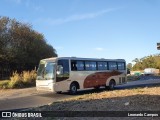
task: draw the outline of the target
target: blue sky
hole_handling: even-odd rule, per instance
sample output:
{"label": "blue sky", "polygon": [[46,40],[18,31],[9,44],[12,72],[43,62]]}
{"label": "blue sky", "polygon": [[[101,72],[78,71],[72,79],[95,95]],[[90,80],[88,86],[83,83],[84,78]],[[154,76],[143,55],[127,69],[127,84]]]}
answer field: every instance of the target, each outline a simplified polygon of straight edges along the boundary
{"label": "blue sky", "polygon": [[156,48],[156,43],[160,41],[160,0],[44,0],[0,0],[0,16],[6,16],[17,19],[18,21],[28,23],[32,25],[33,29],[43,34],[49,44],[50,44],[56,49],[59,56],[69,56],[84,57],[116,59],[122,58],[126,59],[127,63],[132,62],[132,60],[136,58],[140,58],[149,55],[159,53],[159,52]]}

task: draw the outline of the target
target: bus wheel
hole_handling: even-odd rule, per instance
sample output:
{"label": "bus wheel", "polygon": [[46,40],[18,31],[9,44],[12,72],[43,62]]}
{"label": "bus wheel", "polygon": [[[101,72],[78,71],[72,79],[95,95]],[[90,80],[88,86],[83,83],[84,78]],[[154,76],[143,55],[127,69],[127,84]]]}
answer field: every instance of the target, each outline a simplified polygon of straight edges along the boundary
{"label": "bus wheel", "polygon": [[114,80],[111,80],[109,83],[109,90],[114,90],[116,84]]}
{"label": "bus wheel", "polygon": [[75,95],[77,92],[77,87],[75,83],[72,83],[70,86],[70,94]]}

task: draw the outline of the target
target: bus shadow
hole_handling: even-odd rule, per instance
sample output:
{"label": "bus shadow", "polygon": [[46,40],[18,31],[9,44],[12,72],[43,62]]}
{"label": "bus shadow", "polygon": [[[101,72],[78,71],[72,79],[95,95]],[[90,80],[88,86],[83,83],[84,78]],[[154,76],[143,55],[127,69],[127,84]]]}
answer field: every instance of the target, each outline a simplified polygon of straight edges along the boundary
{"label": "bus shadow", "polygon": [[[94,89],[82,90],[78,90],[76,95],[70,95],[69,92],[63,92],[59,94],[57,93],[51,93],[51,92],[39,94],[37,95],[39,96],[55,98],[63,98],[71,96],[76,96],[90,94],[96,93],[100,93],[105,91],[109,91],[108,92],[112,90],[109,90],[103,87],[101,87],[101,88],[97,90],[98,89]],[[119,90],[132,89],[140,88],[149,87],[147,88],[152,87],[159,87],[160,85],[160,84],[144,84],[142,85],[134,85],[126,86],[120,85],[122,86],[117,86],[116,85],[115,90]]]}
{"label": "bus shadow", "polygon": [[104,88],[101,88],[97,90],[96,89],[84,90],[78,91],[77,94],[78,95],[90,94],[94,93],[98,93],[106,91],[109,91]]}
{"label": "bus shadow", "polygon": [[[160,82],[159,84],[155,83],[156,84],[146,84],[138,85],[134,85],[122,86],[124,85],[120,86],[116,86],[114,90],[118,90],[133,89],[140,88],[149,87],[147,88],[154,87],[160,87]],[[87,94],[100,93],[105,91],[109,91],[107,92],[112,91],[105,88],[101,88],[97,90],[96,89],[82,90],[77,91],[77,94],[73,96],[83,95]],[[62,92],[64,93],[60,93],[63,95],[70,95],[69,92]]]}

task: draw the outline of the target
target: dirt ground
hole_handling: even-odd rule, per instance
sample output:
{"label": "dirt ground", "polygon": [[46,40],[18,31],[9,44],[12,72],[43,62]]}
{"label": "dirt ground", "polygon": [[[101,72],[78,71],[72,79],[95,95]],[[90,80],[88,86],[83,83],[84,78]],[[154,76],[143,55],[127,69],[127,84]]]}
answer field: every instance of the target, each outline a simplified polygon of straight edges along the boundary
{"label": "dirt ground", "polygon": [[[110,120],[160,120],[160,90],[160,86],[156,85],[158,86],[150,87],[138,88],[130,89],[126,89],[110,91],[103,91],[87,94],[82,95],[72,98],[57,102],[47,105],[31,109],[29,110],[34,111],[59,111],[57,112],[66,111],[83,111],[82,116],[87,111],[91,112],[94,111],[94,112],[99,111],[111,111],[109,112],[116,111],[154,111],[158,111],[158,115],[159,117],[102,117],[86,117],[88,116],[82,117],[81,116],[81,112],[78,116],[80,116],[80,117],[58,117],[54,118],[55,119],[61,120],[76,120],[74,119],[81,120]],[[20,89],[4,90],[0,90],[0,99],[5,99],[18,97],[27,96],[38,94],[35,87],[32,88]],[[53,118],[42,118],[48,120]]]}
{"label": "dirt ground", "polygon": [[[36,87],[32,87],[30,88],[16,89],[0,89],[0,100],[5,99],[9,99],[21,97],[30,96],[35,95],[40,93],[43,93],[36,90]],[[42,92],[45,93],[48,93],[46,92]]]}
{"label": "dirt ground", "polygon": [[[123,90],[105,91],[97,93],[87,94],[74,98],[68,99],[54,103],[53,104],[40,107],[32,109],[32,110],[37,111],[85,111],[133,111],[160,111],[160,86],[156,86],[158,87],[147,87],[143,88],[127,89]],[[150,120],[159,120],[160,118],[160,117],[117,117],[112,117],[108,118],[101,116],[103,117],[73,117],[75,118],[62,117],[56,118],[59,119],[87,119],[85,120],[92,119],[102,119],[119,120],[123,119],[130,120],[138,119],[141,120],[145,119]],[[157,115],[160,116],[160,114]]]}

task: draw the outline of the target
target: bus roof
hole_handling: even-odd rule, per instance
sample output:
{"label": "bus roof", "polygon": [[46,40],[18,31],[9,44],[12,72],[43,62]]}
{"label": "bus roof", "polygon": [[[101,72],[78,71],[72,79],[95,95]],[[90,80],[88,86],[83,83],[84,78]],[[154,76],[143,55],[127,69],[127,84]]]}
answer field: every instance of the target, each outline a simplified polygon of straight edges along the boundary
{"label": "bus roof", "polygon": [[88,58],[74,57],[54,57],[50,58],[42,59],[42,60],[50,62],[48,61],[55,61],[60,59],[64,59],[75,60],[82,60],[95,61],[119,61],[123,62],[121,61],[125,62],[125,60],[123,59],[112,59],[98,58]]}

